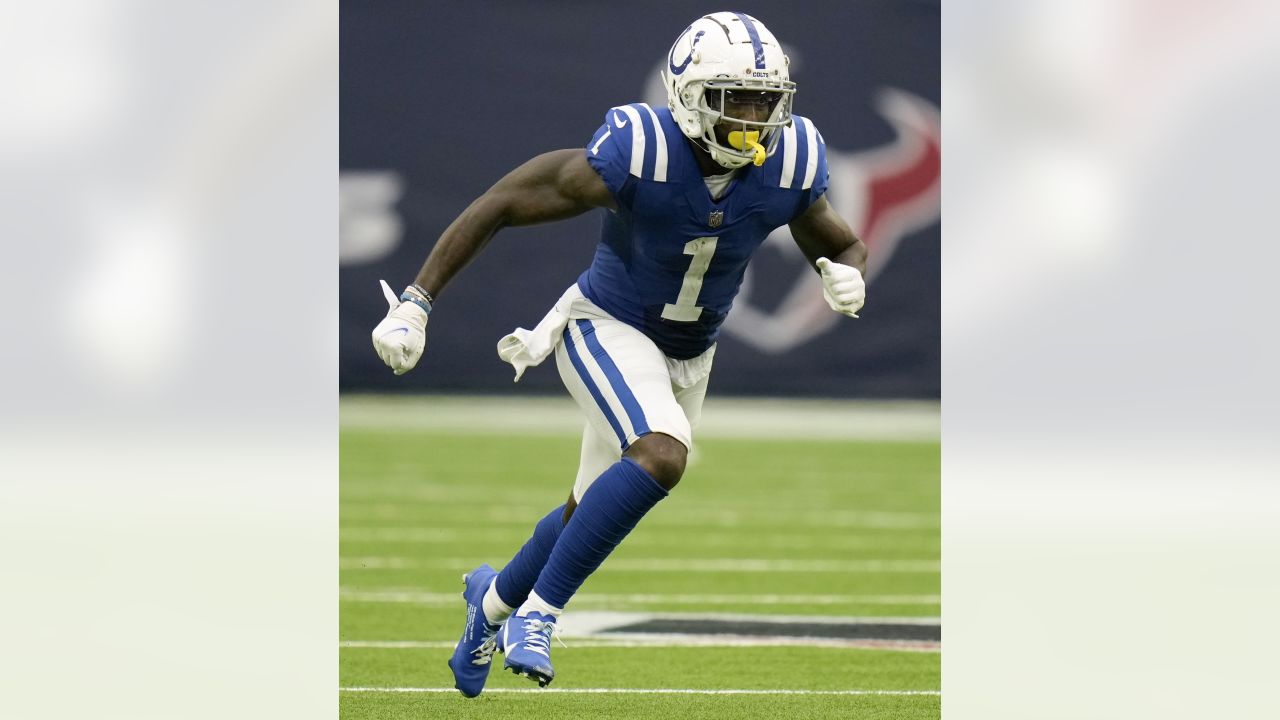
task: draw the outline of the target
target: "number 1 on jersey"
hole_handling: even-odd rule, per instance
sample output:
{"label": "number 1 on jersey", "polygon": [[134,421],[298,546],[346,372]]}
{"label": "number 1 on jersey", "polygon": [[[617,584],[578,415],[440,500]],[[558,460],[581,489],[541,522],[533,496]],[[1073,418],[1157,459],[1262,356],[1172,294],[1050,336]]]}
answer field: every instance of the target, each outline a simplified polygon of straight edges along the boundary
{"label": "number 1 on jersey", "polygon": [[704,276],[708,269],[718,242],[718,237],[705,237],[692,240],[684,245],[684,254],[693,256],[688,270],[684,276],[680,292],[674,304],[666,303],[661,314],[663,319],[679,322],[693,322],[700,318],[703,308],[696,305],[703,283]]}

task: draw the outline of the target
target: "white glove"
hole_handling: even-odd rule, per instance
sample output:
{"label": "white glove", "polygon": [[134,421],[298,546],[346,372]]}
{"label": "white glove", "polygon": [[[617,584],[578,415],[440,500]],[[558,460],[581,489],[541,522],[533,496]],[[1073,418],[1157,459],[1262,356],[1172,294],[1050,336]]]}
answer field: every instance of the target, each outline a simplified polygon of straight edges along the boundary
{"label": "white glove", "polygon": [[865,303],[865,283],[859,270],[854,267],[833,262],[822,256],[817,260],[816,264],[821,273],[824,296],[830,307],[835,311],[851,317],[858,318],[857,312]]}
{"label": "white glove", "polygon": [[402,375],[414,367],[423,353],[425,345],[425,332],[428,316],[422,307],[412,302],[401,302],[383,279],[379,281],[390,308],[386,316],[372,331],[373,344],[378,355],[398,375]]}

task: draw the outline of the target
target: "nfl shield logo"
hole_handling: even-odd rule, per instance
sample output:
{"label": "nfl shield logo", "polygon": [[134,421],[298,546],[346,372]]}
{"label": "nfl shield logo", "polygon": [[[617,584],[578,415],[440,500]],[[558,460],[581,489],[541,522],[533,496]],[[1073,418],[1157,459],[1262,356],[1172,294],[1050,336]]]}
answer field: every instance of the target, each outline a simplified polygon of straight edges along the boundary
{"label": "nfl shield logo", "polygon": [[721,225],[724,217],[724,211],[720,210],[714,210],[716,211],[711,211],[708,220],[708,226],[711,228],[716,228]]}

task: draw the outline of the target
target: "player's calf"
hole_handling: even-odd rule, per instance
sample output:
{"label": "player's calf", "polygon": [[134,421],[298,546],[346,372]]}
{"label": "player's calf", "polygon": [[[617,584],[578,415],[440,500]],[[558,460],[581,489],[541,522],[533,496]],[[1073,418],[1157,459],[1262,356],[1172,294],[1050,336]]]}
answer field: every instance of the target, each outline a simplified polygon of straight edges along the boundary
{"label": "player's calf", "polygon": [[[603,472],[584,494],[571,522],[566,525],[526,601],[504,624],[502,644],[507,648],[505,665],[514,672],[545,685],[555,677],[550,657],[550,643],[556,619],[584,581],[594,572],[648,511],[667,495],[667,490],[635,459],[626,457]],[[682,464],[682,453],[671,453],[676,463],[666,468],[665,477],[673,483],[678,480]],[[647,444],[652,449],[663,449],[659,442]],[[651,462],[655,455],[647,454]]]}

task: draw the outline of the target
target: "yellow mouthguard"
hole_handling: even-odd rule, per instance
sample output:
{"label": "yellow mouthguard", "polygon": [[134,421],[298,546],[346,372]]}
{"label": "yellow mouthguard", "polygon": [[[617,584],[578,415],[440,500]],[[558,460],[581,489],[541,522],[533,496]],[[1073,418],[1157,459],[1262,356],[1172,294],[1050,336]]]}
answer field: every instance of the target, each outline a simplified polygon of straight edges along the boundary
{"label": "yellow mouthguard", "polygon": [[731,131],[728,136],[729,144],[736,149],[743,150],[750,149],[754,151],[753,164],[757,166],[763,165],[767,157],[767,150],[758,142],[760,133],[757,131],[750,131],[746,132],[738,131]]}

